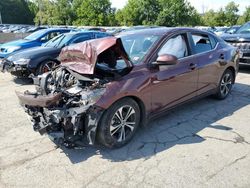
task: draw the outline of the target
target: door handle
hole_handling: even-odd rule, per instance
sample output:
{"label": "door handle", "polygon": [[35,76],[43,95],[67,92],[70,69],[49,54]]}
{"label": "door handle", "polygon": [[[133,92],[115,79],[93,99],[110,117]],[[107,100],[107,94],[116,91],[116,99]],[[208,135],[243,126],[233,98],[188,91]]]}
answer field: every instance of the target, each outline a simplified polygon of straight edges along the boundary
{"label": "door handle", "polygon": [[193,70],[197,67],[197,64],[193,63],[192,62],[189,66],[190,69]]}
{"label": "door handle", "polygon": [[220,54],[220,56],[219,61],[220,65],[226,65],[227,64],[227,60],[226,62],[224,54]]}
{"label": "door handle", "polygon": [[224,54],[220,54],[220,59],[224,60]]}

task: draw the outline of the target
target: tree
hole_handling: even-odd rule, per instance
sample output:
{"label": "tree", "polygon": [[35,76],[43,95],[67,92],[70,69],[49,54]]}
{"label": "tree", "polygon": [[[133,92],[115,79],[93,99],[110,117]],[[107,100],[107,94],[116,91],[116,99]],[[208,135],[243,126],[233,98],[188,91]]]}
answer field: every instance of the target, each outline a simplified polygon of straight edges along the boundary
{"label": "tree", "polygon": [[241,15],[237,22],[237,24],[240,24],[241,25],[249,21],[250,21],[250,6],[246,7],[246,9],[243,14],[242,17]]}
{"label": "tree", "polygon": [[109,20],[111,19],[115,19],[114,13],[114,9],[111,8],[111,4],[110,0],[101,0],[103,1],[97,0],[85,0],[83,1],[78,1],[79,5],[76,10],[76,13],[77,17],[75,21],[73,23],[77,25],[84,25],[89,26],[87,25],[98,26],[106,26],[110,24],[113,20]]}
{"label": "tree", "polygon": [[32,12],[29,8],[29,2],[26,0],[1,0],[0,3],[0,9],[3,23],[16,24],[32,24],[34,16]]}
{"label": "tree", "polygon": [[191,4],[184,0],[129,0],[125,7],[121,10],[117,11],[116,18],[123,25],[156,25],[154,24],[160,25],[167,26],[190,25],[194,25],[199,24],[201,20],[199,15],[195,9],[195,8],[190,5]]}
{"label": "tree", "polygon": [[239,17],[238,12],[239,11],[238,8],[239,5],[237,5],[233,2],[229,2],[225,7],[226,8],[220,8],[219,11],[215,12],[216,11],[211,10],[205,13],[205,14],[203,17],[203,23],[208,26],[225,26],[225,25],[229,26],[234,25],[236,24]]}
{"label": "tree", "polygon": [[179,26],[181,25],[192,26],[200,24],[201,20],[199,15],[194,7],[191,6],[190,3],[185,0],[160,0],[160,4],[162,8],[162,9],[159,14],[156,23],[157,25],[168,26]]}
{"label": "tree", "polygon": [[203,24],[207,26],[212,26],[212,27],[216,26],[216,24],[214,18],[215,13],[216,14],[214,10],[210,9],[212,10],[207,11],[203,16],[202,18],[203,20]]}
{"label": "tree", "polygon": [[56,25],[71,25],[75,16],[73,8],[73,4],[72,0],[36,0],[36,4],[38,8],[39,6],[39,10],[36,15],[35,19],[35,23],[45,25],[43,24]]}
{"label": "tree", "polygon": [[118,11],[116,17],[121,24],[124,25],[132,26],[133,25],[139,25],[141,24],[139,18],[140,15],[139,10],[140,5],[139,1],[135,0],[128,0],[128,2],[122,10]]}
{"label": "tree", "polygon": [[239,17],[238,13],[239,11],[238,7],[240,6],[236,4],[232,1],[233,2],[228,3],[225,8],[224,12],[225,16],[225,21],[224,25],[228,25],[229,26],[234,25],[236,24]]}

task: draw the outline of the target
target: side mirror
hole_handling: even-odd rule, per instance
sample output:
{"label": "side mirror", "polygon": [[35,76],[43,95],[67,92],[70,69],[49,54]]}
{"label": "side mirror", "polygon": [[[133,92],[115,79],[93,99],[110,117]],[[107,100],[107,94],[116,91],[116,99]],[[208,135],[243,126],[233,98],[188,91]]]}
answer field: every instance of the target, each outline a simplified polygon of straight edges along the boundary
{"label": "side mirror", "polygon": [[48,41],[46,38],[47,37],[44,37],[40,39],[40,42],[44,43]]}
{"label": "side mirror", "polygon": [[164,54],[159,56],[158,57],[156,61],[157,62],[153,62],[153,65],[159,65],[157,66],[166,65],[176,65],[178,62],[178,60],[176,56],[168,54]]}

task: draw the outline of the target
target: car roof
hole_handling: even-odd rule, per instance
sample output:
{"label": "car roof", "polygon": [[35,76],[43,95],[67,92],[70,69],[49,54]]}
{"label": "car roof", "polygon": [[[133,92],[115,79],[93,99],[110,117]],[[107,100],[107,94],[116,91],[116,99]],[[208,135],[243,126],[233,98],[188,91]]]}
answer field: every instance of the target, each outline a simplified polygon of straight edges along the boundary
{"label": "car roof", "polygon": [[200,29],[191,28],[187,27],[162,27],[158,28],[150,28],[138,30],[128,31],[120,33],[118,36],[133,34],[139,34],[137,35],[144,34],[149,34],[163,36],[170,33],[178,31],[189,31],[204,33],[210,34],[210,32],[200,30]]}
{"label": "car roof", "polygon": [[98,33],[105,34],[108,36],[112,36],[111,35],[105,32],[95,31],[73,31],[75,32],[65,33],[64,34],[64,35],[69,36],[79,35],[84,34],[94,34]]}
{"label": "car roof", "polygon": [[64,30],[68,30],[66,31],[71,30],[73,29],[68,28],[48,28],[46,29],[42,29],[45,31],[51,31]]}

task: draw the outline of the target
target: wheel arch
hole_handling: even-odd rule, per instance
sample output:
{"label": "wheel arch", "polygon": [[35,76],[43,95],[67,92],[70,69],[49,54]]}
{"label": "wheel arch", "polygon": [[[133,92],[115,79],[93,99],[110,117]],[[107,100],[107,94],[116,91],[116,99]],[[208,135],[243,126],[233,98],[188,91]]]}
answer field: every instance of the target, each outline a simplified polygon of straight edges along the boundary
{"label": "wheel arch", "polygon": [[51,57],[46,57],[44,58],[39,60],[39,62],[37,64],[35,70],[36,75],[39,70],[41,65],[46,62],[51,61],[52,61],[58,64],[59,66],[60,63],[61,62],[56,59]]}
{"label": "wheel arch", "polygon": [[139,105],[140,111],[140,126],[146,126],[147,122],[146,115],[146,108],[143,102],[139,97],[133,96],[128,96],[124,97],[124,98],[128,97],[126,98],[131,98]]}
{"label": "wheel arch", "polygon": [[130,98],[134,100],[138,105],[140,109],[140,126],[146,126],[147,122],[146,113],[146,108],[144,102],[138,97],[134,95],[128,95],[124,96],[120,98],[119,98],[113,102],[113,103],[108,106],[108,108],[117,102],[126,98]]}

